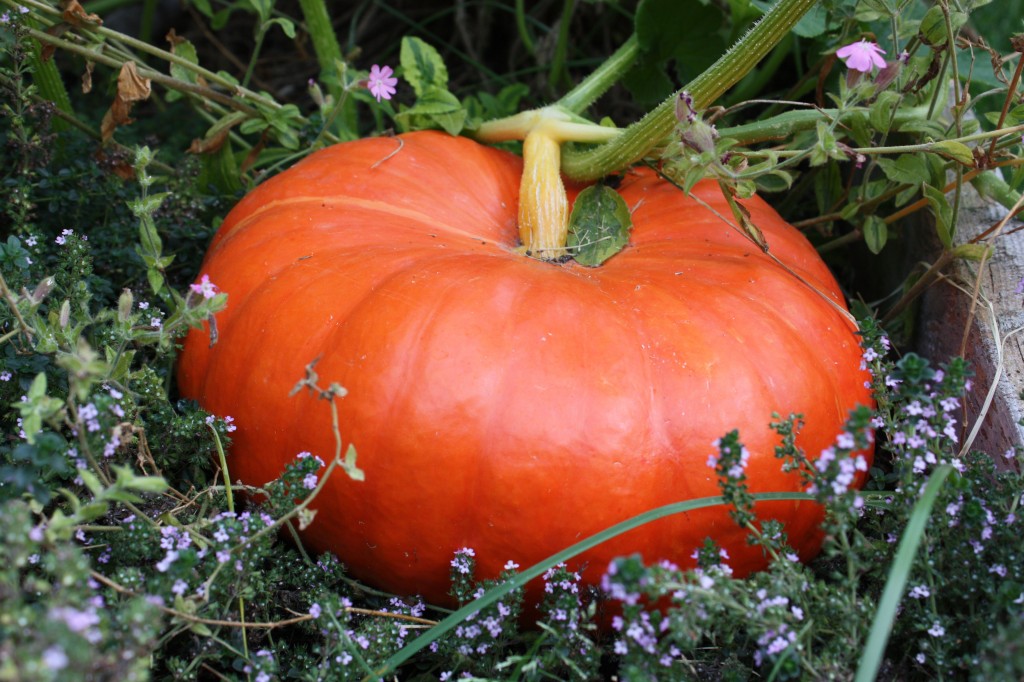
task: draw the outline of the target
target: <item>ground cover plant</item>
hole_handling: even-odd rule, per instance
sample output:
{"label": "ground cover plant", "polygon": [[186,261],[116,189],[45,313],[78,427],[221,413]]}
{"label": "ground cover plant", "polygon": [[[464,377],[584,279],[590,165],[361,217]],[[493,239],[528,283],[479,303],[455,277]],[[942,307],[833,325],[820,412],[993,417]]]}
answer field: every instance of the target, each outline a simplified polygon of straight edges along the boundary
{"label": "ground cover plant", "polygon": [[[981,278],[993,244],[1013,236],[1006,220],[972,243],[956,239],[960,197],[970,183],[1012,213],[1019,210],[1024,117],[1020,81],[1024,46],[1005,3],[786,2],[793,23],[754,46],[748,32],[768,6],[739,0],[722,6],[671,2],[526,4],[367,3],[330,17],[321,2],[189,2],[186,13],[162,27],[154,3],[0,1],[0,61],[2,236],[0,243],[0,530],[8,559],[0,568],[0,679],[969,679],[1017,679],[1024,675],[1024,573],[1017,508],[1024,494],[1016,450],[973,452],[974,423],[964,420],[964,393],[980,390],[963,360],[932,363],[912,352],[915,298],[955,259],[971,259]],[[231,293],[199,270],[204,251],[226,212],[249,189],[327,144],[425,129],[482,138],[520,154],[523,145],[494,122],[555,103],[612,131],[564,148],[561,168],[571,177],[602,177],[636,162],[689,193],[699,180],[713,180],[726,199],[722,217],[757,250],[764,237],[740,203],[756,191],[766,197],[825,254],[847,292],[860,327],[860,364],[876,403],[853,411],[831,445],[817,452],[799,448],[805,415],[775,414],[777,464],[801,482],[800,490],[755,492],[743,429],[718,433],[695,474],[717,481],[715,495],[647,510],[530,566],[463,546],[450,556],[450,609],[354,580],[339,557],[311,552],[301,540],[331,479],[366,477],[339,410],[352,397],[313,361],[293,382],[331,421],[329,453],[298,452],[280,477],[258,487],[234,483],[228,457],[240,425],[231,414],[211,414],[181,394],[173,372],[183,338],[232,302]],[[628,554],[599,567],[597,585],[587,586],[578,555],[617,535],[661,519],[719,507],[765,561],[765,570],[740,578],[730,549],[708,537],[681,566]],[[768,501],[814,500],[825,509],[821,554],[801,563],[784,525],[759,513]],[[627,221],[596,207],[609,234],[578,233],[569,255],[596,268],[628,242]],[[747,36],[730,67],[742,76],[731,88],[701,76],[731,43]],[[138,25],[119,24],[115,10],[141,9]],[[655,112],[624,133],[617,132],[650,108]],[[920,236],[931,236],[932,251],[920,252]]]}

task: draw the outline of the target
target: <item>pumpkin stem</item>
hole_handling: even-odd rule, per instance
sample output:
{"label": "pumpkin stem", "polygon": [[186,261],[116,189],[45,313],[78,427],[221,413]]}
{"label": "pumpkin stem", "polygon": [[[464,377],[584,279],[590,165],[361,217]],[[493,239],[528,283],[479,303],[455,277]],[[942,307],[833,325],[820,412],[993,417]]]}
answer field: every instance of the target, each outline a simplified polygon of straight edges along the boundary
{"label": "pumpkin stem", "polygon": [[620,130],[590,123],[557,107],[547,107],[484,123],[473,135],[480,142],[496,142],[512,140],[523,140],[524,168],[520,188],[518,227],[524,251],[533,257],[544,260],[558,260],[566,255],[565,245],[568,234],[568,201],[560,173],[561,159],[561,144],[566,141],[587,142],[605,142],[618,136]]}
{"label": "pumpkin stem", "polygon": [[560,176],[561,147],[559,142],[545,126],[539,126],[526,135],[523,147],[524,167],[520,187],[518,215],[518,226],[521,241],[528,255],[544,260],[555,260],[564,256],[568,230],[568,204],[565,187]]}

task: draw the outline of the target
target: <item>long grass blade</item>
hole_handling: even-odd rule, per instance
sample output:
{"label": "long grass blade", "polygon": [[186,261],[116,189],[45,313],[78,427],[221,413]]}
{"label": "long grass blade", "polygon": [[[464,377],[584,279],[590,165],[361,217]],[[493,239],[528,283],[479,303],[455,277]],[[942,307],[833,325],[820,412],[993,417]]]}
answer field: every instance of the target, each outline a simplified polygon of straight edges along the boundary
{"label": "long grass blade", "polygon": [[888,641],[905,588],[934,503],[946,479],[953,470],[952,465],[943,465],[936,468],[930,477],[921,496],[915,505],[901,539],[873,620],[872,626],[858,666],[855,682],[874,682],[880,668]]}
{"label": "long grass blade", "polygon": [[[376,679],[395,672],[397,668],[431,643],[456,627],[467,617],[496,602],[507,594],[540,576],[550,568],[610,539],[653,521],[673,515],[724,504],[723,496],[714,496],[670,504],[646,512],[614,525],[555,554],[527,569],[509,581],[493,588],[477,599],[461,607],[428,631],[411,642],[385,662],[370,679]],[[813,497],[807,493],[795,492],[769,492],[753,494],[754,501],[812,501]]]}

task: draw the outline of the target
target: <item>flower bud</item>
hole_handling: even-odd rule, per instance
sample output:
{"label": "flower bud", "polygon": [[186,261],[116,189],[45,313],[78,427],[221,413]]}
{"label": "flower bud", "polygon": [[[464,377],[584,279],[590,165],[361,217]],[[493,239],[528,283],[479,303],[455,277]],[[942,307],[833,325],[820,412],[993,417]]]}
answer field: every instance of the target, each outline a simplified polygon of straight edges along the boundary
{"label": "flower bud", "polygon": [[134,302],[132,293],[130,289],[125,288],[119,298],[118,303],[118,316],[120,321],[124,322],[129,320],[130,318]]}

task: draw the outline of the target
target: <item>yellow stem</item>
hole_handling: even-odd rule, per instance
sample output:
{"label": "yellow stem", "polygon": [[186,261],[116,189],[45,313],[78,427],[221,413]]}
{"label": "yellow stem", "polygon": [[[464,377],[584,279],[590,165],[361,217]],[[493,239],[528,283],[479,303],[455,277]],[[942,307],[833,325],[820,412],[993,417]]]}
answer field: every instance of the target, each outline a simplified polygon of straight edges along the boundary
{"label": "yellow stem", "polygon": [[560,175],[561,150],[560,143],[547,125],[542,124],[537,126],[526,135],[523,147],[524,166],[520,189],[518,220],[520,237],[527,254],[542,260],[556,260],[566,255],[565,247],[568,230],[568,203],[565,188]]}
{"label": "yellow stem", "polygon": [[567,254],[565,247],[568,231],[569,210],[565,188],[561,178],[561,143],[568,141],[591,143],[607,142],[621,134],[620,130],[587,122],[557,107],[546,107],[519,113],[503,119],[487,122],[475,131],[474,136],[478,141],[490,143],[513,140],[523,140],[524,169],[521,182],[518,216],[519,231],[523,249],[528,255],[543,260],[559,260]]}

